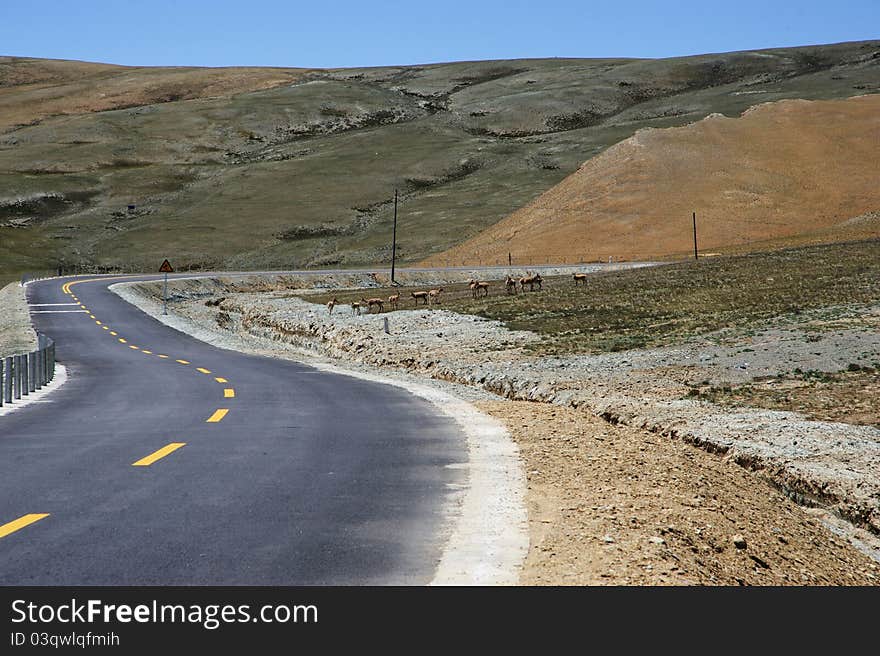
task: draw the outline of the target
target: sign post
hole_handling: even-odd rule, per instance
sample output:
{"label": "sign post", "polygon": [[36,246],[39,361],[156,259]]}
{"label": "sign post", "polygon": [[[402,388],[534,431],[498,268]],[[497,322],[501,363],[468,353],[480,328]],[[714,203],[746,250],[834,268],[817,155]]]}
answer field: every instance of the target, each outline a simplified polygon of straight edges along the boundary
{"label": "sign post", "polygon": [[164,273],[163,298],[163,315],[167,315],[167,289],[168,273],[173,272],[173,268],[172,267],[167,259],[165,259],[160,267],[159,271]]}

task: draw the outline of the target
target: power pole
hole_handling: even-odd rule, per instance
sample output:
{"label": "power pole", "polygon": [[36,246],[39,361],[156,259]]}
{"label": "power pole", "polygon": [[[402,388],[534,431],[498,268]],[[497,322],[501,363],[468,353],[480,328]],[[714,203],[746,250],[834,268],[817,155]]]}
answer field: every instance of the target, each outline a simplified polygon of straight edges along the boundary
{"label": "power pole", "polygon": [[697,234],[696,217],[695,211],[693,214],[693,224],[694,246],[694,254],[695,260],[698,260]]}
{"label": "power pole", "polygon": [[392,256],[391,271],[391,282],[395,284],[395,271],[396,249],[396,232],[397,216],[398,194],[398,190],[395,188],[394,201],[394,208],[393,231]]}

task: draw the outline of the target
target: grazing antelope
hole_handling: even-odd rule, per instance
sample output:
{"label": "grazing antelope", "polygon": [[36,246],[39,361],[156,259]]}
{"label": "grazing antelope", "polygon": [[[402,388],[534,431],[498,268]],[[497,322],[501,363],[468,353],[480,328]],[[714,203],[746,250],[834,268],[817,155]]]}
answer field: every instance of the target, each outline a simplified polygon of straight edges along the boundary
{"label": "grazing antelope", "polygon": [[575,286],[577,286],[580,281],[585,285],[586,285],[588,274],[584,273],[574,273],[573,276]]}
{"label": "grazing antelope", "polygon": [[351,303],[352,313],[353,314],[355,314],[360,315],[362,311],[362,304],[356,301]]}
{"label": "grazing antelope", "polygon": [[523,293],[525,290],[525,286],[528,285],[530,291],[534,291],[534,286],[537,285],[539,289],[542,289],[542,279],[539,273],[532,274],[527,271],[527,275],[521,278],[519,282]]}
{"label": "grazing antelope", "polygon": [[384,310],[384,299],[375,297],[370,299],[362,298],[362,306],[366,306],[368,308],[368,312],[372,312],[372,309],[375,305],[380,313]]}
{"label": "grazing antelope", "polygon": [[440,295],[445,289],[441,287],[436,289],[432,289],[428,291],[428,298],[431,305],[440,303]]}
{"label": "grazing antelope", "polygon": [[517,294],[517,281],[512,277],[509,274],[505,282],[506,291],[509,295],[510,293]]}
{"label": "grazing antelope", "polygon": [[411,296],[412,296],[416,305],[418,305],[420,298],[426,306],[428,303],[428,291],[417,291],[415,292],[411,292]]}
{"label": "grazing antelope", "polygon": [[477,298],[481,289],[484,292],[484,296],[488,296],[488,291],[489,283],[487,282],[478,281],[471,279],[469,282],[469,286],[472,292],[472,298]]}
{"label": "grazing antelope", "polygon": [[388,302],[390,307],[394,309],[397,309],[397,305],[400,297],[400,293],[398,293],[388,297]]}
{"label": "grazing antelope", "polygon": [[328,312],[328,314],[332,314],[333,309],[338,303],[337,299],[334,296],[334,298],[330,300],[327,304]]}

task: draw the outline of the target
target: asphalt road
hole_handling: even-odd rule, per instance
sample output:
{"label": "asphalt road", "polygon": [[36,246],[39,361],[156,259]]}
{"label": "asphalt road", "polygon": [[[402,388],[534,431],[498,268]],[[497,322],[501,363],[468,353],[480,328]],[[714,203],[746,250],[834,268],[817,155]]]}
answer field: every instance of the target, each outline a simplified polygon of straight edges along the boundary
{"label": "asphalt road", "polygon": [[58,360],[67,367],[71,379],[42,403],[31,404],[0,419],[0,528],[21,519],[21,527],[0,538],[0,585],[259,585],[424,584],[431,580],[445,540],[453,486],[464,483],[460,469],[446,466],[466,461],[465,441],[457,426],[426,402],[398,388],[318,371],[298,363],[251,356],[212,347],[159,323],[106,289],[117,280],[71,279],[31,282],[27,290],[36,329],[56,339]]}

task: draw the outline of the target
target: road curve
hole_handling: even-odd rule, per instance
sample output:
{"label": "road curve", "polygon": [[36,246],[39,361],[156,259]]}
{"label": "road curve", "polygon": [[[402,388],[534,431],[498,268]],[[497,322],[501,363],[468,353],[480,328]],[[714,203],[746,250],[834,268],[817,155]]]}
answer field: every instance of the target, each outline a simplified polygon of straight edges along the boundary
{"label": "road curve", "polygon": [[248,585],[427,584],[432,578],[450,529],[449,515],[455,489],[466,482],[458,464],[468,459],[463,435],[451,419],[437,416],[431,404],[398,388],[321,371],[297,363],[253,356],[216,348],[167,327],[128,304],[106,288],[120,277],[54,279],[30,283],[27,290],[35,327],[56,340],[58,360],[66,366],[70,380],[47,399],[0,418],[0,585]]}

